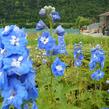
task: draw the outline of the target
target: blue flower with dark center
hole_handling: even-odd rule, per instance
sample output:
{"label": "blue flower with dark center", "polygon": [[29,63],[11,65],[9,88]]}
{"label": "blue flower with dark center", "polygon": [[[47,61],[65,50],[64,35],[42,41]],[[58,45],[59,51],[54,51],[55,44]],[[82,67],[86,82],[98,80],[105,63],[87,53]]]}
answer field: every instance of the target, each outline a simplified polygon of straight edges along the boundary
{"label": "blue flower with dark center", "polygon": [[60,36],[63,36],[65,32],[64,27],[63,29],[61,25],[60,25],[56,28],[55,33],[56,33]]}
{"label": "blue flower with dark center", "polygon": [[66,69],[66,64],[63,62],[58,58],[56,58],[51,67],[52,71],[52,72],[54,75],[55,76],[60,76],[64,75],[65,67]]}
{"label": "blue flower with dark center", "polygon": [[54,22],[61,19],[61,18],[58,12],[54,11],[56,12],[52,12],[51,14],[52,18],[53,23]]}
{"label": "blue flower with dark center", "polygon": [[36,30],[42,30],[47,28],[46,24],[41,20],[36,24]]}
{"label": "blue flower with dark center", "polygon": [[104,77],[104,72],[102,72],[99,68],[98,70],[94,72],[91,76],[92,79],[95,80],[99,81],[100,79]]}
{"label": "blue flower with dark center", "polygon": [[49,51],[53,50],[53,49],[55,46],[55,41],[52,37],[52,35],[51,37],[49,32],[43,32],[42,34],[38,39],[38,48],[41,49],[46,49],[44,50]]}
{"label": "blue flower with dark center", "polygon": [[84,58],[82,48],[82,43],[81,42],[78,44],[74,44],[74,65],[77,66],[81,66],[82,65],[82,61]]}
{"label": "blue flower with dark center", "polygon": [[94,47],[91,51],[91,57],[89,65],[91,71],[92,70],[97,66],[95,65],[99,64],[101,69],[103,69],[104,65],[105,55],[104,51],[101,49],[100,45],[97,45],[95,49]]}

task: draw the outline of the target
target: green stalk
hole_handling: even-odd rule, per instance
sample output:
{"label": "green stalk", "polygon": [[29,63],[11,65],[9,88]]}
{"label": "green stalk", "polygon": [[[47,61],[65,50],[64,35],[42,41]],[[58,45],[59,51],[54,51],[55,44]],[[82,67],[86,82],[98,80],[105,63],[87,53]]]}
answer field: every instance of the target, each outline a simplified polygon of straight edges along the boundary
{"label": "green stalk", "polygon": [[79,104],[79,95],[80,97],[79,92],[80,94],[80,89],[79,84],[80,86],[79,81],[79,75],[78,68],[76,68],[77,75],[76,75],[78,87],[78,91],[77,100],[78,103],[76,104]]}
{"label": "green stalk", "polygon": [[[53,91],[54,93],[53,88],[53,81],[54,77],[52,73],[52,69],[51,72],[51,76],[50,74],[51,78],[50,83],[51,87],[50,88],[50,92],[51,104],[51,109],[54,109],[54,98]],[[50,56],[50,60],[52,63],[52,56]]]}
{"label": "green stalk", "polygon": [[47,18],[49,23],[50,31],[51,36],[52,34],[53,26],[52,17],[48,15],[47,14]]}

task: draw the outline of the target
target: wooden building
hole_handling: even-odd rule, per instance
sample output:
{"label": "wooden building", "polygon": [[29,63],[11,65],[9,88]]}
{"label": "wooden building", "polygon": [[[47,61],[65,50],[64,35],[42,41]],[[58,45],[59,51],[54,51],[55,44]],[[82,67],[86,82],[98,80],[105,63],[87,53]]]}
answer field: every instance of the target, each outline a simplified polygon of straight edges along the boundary
{"label": "wooden building", "polygon": [[105,13],[99,15],[100,19],[100,25],[103,26],[105,25],[108,29],[109,27],[109,12],[105,12]]}

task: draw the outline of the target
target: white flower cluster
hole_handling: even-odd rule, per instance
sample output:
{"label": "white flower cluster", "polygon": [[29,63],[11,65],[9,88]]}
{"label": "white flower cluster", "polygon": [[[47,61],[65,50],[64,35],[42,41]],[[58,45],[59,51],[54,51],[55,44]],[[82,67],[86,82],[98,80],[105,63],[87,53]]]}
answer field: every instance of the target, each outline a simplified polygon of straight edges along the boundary
{"label": "white flower cluster", "polygon": [[44,6],[44,8],[41,8],[40,13],[39,11],[39,15],[43,16],[48,15],[54,12],[55,12],[55,7],[49,6]]}

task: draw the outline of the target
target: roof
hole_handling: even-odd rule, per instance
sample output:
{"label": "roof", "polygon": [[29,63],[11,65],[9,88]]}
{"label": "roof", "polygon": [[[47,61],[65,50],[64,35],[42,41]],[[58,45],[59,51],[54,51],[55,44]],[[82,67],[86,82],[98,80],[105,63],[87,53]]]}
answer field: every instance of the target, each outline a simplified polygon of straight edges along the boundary
{"label": "roof", "polygon": [[99,15],[100,16],[109,16],[109,12],[106,12]]}

